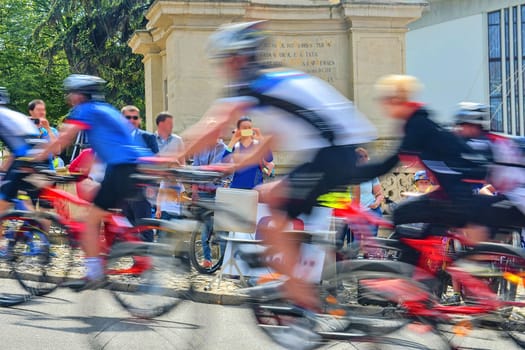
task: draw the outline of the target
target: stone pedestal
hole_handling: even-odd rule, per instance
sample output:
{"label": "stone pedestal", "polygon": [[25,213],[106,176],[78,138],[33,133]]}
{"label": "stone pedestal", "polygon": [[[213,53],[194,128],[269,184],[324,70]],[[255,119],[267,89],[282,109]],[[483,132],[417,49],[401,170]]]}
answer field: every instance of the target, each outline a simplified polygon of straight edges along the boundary
{"label": "stone pedestal", "polygon": [[300,69],[326,80],[355,102],[360,110],[370,117],[379,130],[380,137],[387,139],[398,135],[397,129],[386,119],[381,116],[373,101],[373,84],[379,76],[389,73],[403,73],[405,69],[405,39],[406,25],[419,17],[427,2],[423,0],[369,1],[288,0],[216,1],[175,1],[159,0],[154,3],[146,14],[148,21],[146,29],[135,33],[129,44],[134,52],[144,56],[145,74],[147,128],[151,130],[155,114],[166,109],[175,115],[175,131],[179,132],[198,120],[213,100],[219,96],[223,83],[206,57],[206,45],[208,36],[222,23],[263,19],[269,20],[269,31],[274,35],[265,57],[268,61],[277,62]]}

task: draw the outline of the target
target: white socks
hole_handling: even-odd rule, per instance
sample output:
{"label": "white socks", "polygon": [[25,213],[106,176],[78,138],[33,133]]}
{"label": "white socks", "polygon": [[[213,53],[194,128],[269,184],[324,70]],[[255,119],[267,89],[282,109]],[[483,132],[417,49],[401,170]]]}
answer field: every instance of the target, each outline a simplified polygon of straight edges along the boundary
{"label": "white socks", "polygon": [[104,270],[103,265],[102,258],[98,257],[87,257],[85,258],[84,259],[85,265],[87,269],[87,275],[86,273],[87,278],[91,280],[95,280],[100,279],[104,277]]}

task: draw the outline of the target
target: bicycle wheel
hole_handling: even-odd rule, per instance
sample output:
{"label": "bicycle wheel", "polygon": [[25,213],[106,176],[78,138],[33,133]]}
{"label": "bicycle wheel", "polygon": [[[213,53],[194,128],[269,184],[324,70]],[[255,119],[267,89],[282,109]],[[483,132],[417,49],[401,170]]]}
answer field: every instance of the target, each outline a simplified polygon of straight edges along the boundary
{"label": "bicycle wheel", "polygon": [[[109,281],[109,288],[117,301],[134,316],[144,318],[150,318],[159,316],[168,312],[176,306],[183,300],[189,298],[192,290],[189,259],[185,255],[177,252],[173,244],[161,243],[129,242],[119,242],[114,244],[108,257],[106,271]],[[143,229],[135,227],[135,232],[139,233]],[[147,229],[152,229],[151,225]]]}
{"label": "bicycle wheel", "polygon": [[500,298],[507,301],[516,299],[517,286],[517,282],[503,277],[507,274],[522,276],[525,269],[525,256],[520,249],[505,244],[491,243],[482,243],[462,253],[454,263],[454,265],[461,267],[469,271],[471,275],[485,280],[494,293],[497,293]]}
{"label": "bicycle wheel", "polygon": [[[327,276],[318,287],[321,313],[316,314],[297,307],[285,299],[279,296],[279,283],[272,282],[258,286],[259,290],[247,289],[250,296],[248,300],[258,325],[275,342],[286,347],[290,346],[311,349],[324,345],[330,340],[337,340],[361,342],[369,342],[373,341],[392,344],[395,340],[383,336],[401,329],[410,321],[404,317],[400,309],[395,307],[387,308],[378,305],[366,306],[360,305],[360,298],[371,299],[372,293],[358,290],[359,282],[366,277],[370,279],[374,272],[355,269],[352,265],[352,260],[338,263],[332,274]],[[389,276],[387,272],[381,272],[381,277]],[[384,296],[380,300],[386,300]]]}
{"label": "bicycle wheel", "polygon": [[208,234],[205,240],[202,239],[202,231],[207,224],[200,222],[196,229],[191,233],[190,248],[190,260],[195,269],[200,273],[207,274],[215,273],[222,265],[224,256],[224,247],[218,234],[212,229]]}
{"label": "bicycle wheel", "polygon": [[[36,296],[41,296],[49,293],[56,289],[64,280],[68,273],[71,261],[71,251],[69,247],[67,230],[50,214],[32,212],[15,211],[7,213],[0,217],[0,226],[2,230],[2,247],[1,251],[4,259],[9,262],[12,275],[29,294]],[[49,226],[49,230],[43,228]]]}

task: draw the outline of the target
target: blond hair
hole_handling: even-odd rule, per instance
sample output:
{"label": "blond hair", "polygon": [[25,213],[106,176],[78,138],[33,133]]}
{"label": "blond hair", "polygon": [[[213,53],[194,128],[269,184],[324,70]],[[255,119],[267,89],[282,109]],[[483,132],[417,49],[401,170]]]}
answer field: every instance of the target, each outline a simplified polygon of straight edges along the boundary
{"label": "blond hair", "polygon": [[416,94],[422,89],[422,85],[417,78],[409,75],[400,75],[394,74],[392,75],[387,75],[382,77],[376,82],[375,87],[377,94],[379,98],[395,98],[405,102],[414,100]]}

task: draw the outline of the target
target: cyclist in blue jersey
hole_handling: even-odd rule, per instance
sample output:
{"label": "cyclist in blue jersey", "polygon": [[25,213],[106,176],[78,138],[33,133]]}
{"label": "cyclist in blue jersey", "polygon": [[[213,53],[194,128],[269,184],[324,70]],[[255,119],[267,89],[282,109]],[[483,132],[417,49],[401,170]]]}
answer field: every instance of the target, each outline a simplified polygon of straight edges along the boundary
{"label": "cyclist in blue jersey", "polygon": [[85,278],[69,286],[78,290],[96,288],[104,283],[104,277],[102,261],[99,255],[99,243],[98,239],[101,222],[109,208],[118,208],[121,200],[132,197],[138,193],[130,176],[136,171],[136,166],[139,157],[152,155],[147,151],[136,146],[132,139],[129,124],[119,111],[104,101],[104,89],[106,81],[96,76],[73,74],[64,80],[64,87],[67,94],[66,98],[72,109],[64,123],[63,130],[55,141],[51,142],[39,156],[39,160],[51,153],[56,154],[62,149],[72,143],[79,131],[83,130],[86,134],[93,149],[101,161],[107,164],[104,179],[91,207],[90,212],[86,217],[86,231],[83,237],[83,247],[86,256],[85,261],[87,273]]}
{"label": "cyclist in blue jersey", "polygon": [[15,159],[18,157],[25,157],[37,152],[35,146],[42,142],[39,141],[40,133],[36,126],[27,116],[9,109],[5,106],[9,103],[9,94],[5,88],[0,87],[0,139],[10,152],[10,157],[2,163],[2,168],[7,171],[0,187],[0,212],[7,210],[10,206],[11,202],[16,198],[18,192],[23,186],[22,180],[29,174],[18,170],[23,164]]}
{"label": "cyclist in blue jersey", "polygon": [[[260,128],[265,137],[251,152],[244,154],[231,170],[239,169],[259,162],[270,150],[293,152],[297,166],[285,179],[262,185],[259,189],[260,200],[269,204],[272,215],[272,224],[263,231],[264,239],[276,253],[283,253],[282,263],[273,260],[273,268],[289,277],[284,286],[285,293],[299,305],[316,309],[319,299],[309,282],[295,276],[294,271],[299,260],[299,246],[296,241],[283,236],[283,232],[298,215],[310,212],[318,196],[342,185],[363,182],[354,175],[356,160],[355,151],[356,145],[371,141],[376,137],[375,129],[369,121],[359,113],[351,102],[328,83],[303,72],[282,67],[276,68],[265,67],[259,59],[267,38],[264,29],[264,21],[224,25],[210,37],[210,57],[220,62],[218,66],[231,84],[226,90],[232,93],[230,97],[217,101],[204,116],[203,120],[187,131],[188,144],[184,154],[175,155],[174,159],[185,158],[211,145],[229,126],[243,116],[249,116]],[[216,121],[214,128],[209,128],[207,122],[210,118]]]}

